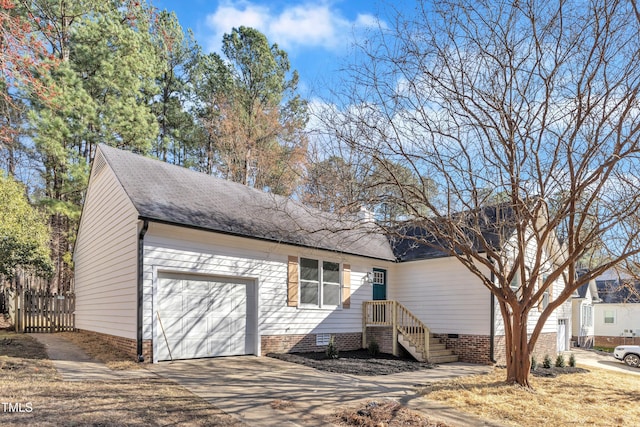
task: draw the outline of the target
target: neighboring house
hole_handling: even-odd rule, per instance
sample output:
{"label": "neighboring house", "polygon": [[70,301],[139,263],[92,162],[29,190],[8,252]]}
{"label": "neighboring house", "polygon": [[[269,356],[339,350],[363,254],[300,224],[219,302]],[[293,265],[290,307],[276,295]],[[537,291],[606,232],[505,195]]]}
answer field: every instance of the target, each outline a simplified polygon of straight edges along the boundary
{"label": "neighboring house", "polygon": [[600,301],[594,305],[594,346],[613,347],[624,344],[633,344],[640,345],[640,283],[624,270],[614,268],[607,271],[595,280]]}
{"label": "neighboring house", "polygon": [[594,303],[599,301],[597,288],[595,280],[591,280],[578,288],[576,295],[571,299],[572,307],[572,340],[578,347],[592,348],[594,344]]}
{"label": "neighboring house", "polygon": [[[439,363],[458,359],[478,363],[504,362],[504,333],[497,303],[487,289],[455,259],[421,246],[408,248],[398,241],[393,246],[386,236],[372,232],[373,226],[367,219],[347,221],[272,194],[109,147],[101,144],[94,160],[74,253],[77,328],[103,335],[125,351],[151,361],[217,356],[324,350],[332,335],[341,350],[359,349],[375,338],[383,351],[399,352],[399,344],[417,357]],[[571,317],[570,304],[550,316],[536,346],[538,354],[552,354],[568,346]],[[532,326],[546,303],[541,301],[539,308],[531,311]],[[554,295],[560,294],[561,283],[551,289]]]}

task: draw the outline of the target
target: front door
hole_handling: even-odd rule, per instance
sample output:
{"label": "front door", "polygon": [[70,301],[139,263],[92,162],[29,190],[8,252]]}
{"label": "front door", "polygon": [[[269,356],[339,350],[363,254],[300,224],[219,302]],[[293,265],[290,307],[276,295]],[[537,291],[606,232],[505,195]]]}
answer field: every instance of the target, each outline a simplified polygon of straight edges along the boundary
{"label": "front door", "polygon": [[373,281],[372,285],[373,289],[373,300],[387,300],[386,283],[386,278],[387,274],[386,270],[382,269],[373,269]]}

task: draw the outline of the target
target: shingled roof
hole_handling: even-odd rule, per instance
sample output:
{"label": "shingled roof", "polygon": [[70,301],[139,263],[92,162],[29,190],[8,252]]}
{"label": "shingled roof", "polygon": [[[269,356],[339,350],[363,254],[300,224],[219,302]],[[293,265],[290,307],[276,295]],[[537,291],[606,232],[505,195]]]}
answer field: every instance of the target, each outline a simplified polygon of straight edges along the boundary
{"label": "shingled roof", "polygon": [[364,223],[356,218],[343,218],[315,209],[304,206],[296,201],[164,162],[148,158],[101,144],[99,151],[115,174],[142,219],[241,236],[386,260],[396,260],[386,235],[380,233],[373,223]]}
{"label": "shingled roof", "polygon": [[640,304],[640,282],[636,281],[627,281],[621,282],[610,280],[596,280],[596,282],[598,293],[602,303],[620,304],[621,303],[629,303]]}
{"label": "shingled roof", "polygon": [[[462,223],[477,224],[477,226],[468,225],[466,232],[466,238],[473,243],[475,250],[481,253],[486,252],[485,246],[498,250],[513,233],[515,229],[514,223],[515,217],[513,209],[507,204],[484,207],[478,213],[464,212],[456,215],[460,216]],[[445,257],[449,256],[445,249],[451,242],[444,242],[433,234],[427,228],[409,224],[392,233],[390,240],[395,254],[398,261],[410,261]],[[482,240],[477,234],[478,228],[481,232]],[[438,233],[441,237],[443,232]]]}

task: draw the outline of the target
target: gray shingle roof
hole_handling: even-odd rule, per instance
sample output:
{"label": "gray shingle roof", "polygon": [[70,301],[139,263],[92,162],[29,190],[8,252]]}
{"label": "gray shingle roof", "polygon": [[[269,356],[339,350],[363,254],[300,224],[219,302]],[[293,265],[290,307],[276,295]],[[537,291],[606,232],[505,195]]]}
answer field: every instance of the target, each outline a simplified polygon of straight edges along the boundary
{"label": "gray shingle roof", "polygon": [[640,282],[630,280],[621,282],[616,280],[596,280],[598,294],[602,303],[609,303],[613,304],[626,303],[640,303]]}
{"label": "gray shingle roof", "polygon": [[[514,226],[515,216],[513,209],[506,204],[484,207],[478,213],[464,212],[460,214],[461,221],[468,221],[476,226],[471,225],[466,232],[468,240],[473,242],[474,247],[479,253],[486,252],[489,246],[493,249],[500,249],[504,243],[512,234],[515,230]],[[391,237],[391,243],[395,254],[399,262],[439,258],[450,256],[445,248],[450,246],[452,242],[444,242],[424,227],[409,225],[402,228]],[[481,231],[482,239],[477,234],[476,227]]]}
{"label": "gray shingle roof", "polygon": [[386,237],[377,230],[374,224],[364,224],[354,219],[347,220],[303,205],[290,199],[264,192],[239,184],[100,144],[99,149],[137,210],[141,218],[235,235],[387,260],[394,260],[395,256]]}
{"label": "gray shingle roof", "polygon": [[589,284],[588,282],[582,285],[577,289],[577,293],[579,298],[586,298],[586,294],[588,289],[589,289]]}

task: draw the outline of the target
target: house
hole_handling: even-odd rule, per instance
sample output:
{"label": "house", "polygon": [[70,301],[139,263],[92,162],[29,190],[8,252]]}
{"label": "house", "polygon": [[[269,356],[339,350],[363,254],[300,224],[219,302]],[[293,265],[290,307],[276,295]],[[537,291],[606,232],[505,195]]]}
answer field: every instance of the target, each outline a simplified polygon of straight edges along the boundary
{"label": "house", "polygon": [[629,344],[640,345],[640,282],[622,268],[611,268],[595,279],[599,301],[594,304],[594,345],[601,347],[614,347],[618,345]]}
{"label": "house", "polygon": [[575,296],[571,299],[572,309],[572,340],[577,346],[587,348],[593,348],[595,336],[594,329],[594,302],[599,302],[598,292],[595,280],[591,280],[578,288]]}
{"label": "house", "polygon": [[[504,362],[504,334],[498,307],[490,291],[476,283],[480,280],[451,257],[418,248],[409,252],[374,230],[369,218],[342,219],[272,194],[109,147],[101,144],[94,159],[74,252],[77,329],[99,334],[140,359],[150,361],[278,352],[323,351],[332,335],[341,351],[362,348],[375,338],[382,351],[398,353],[401,347],[423,360],[442,362],[456,360],[481,363]],[[568,345],[571,315],[559,310],[550,316],[536,346],[539,354],[552,354]],[[539,310],[532,310],[531,323],[536,321]]]}

